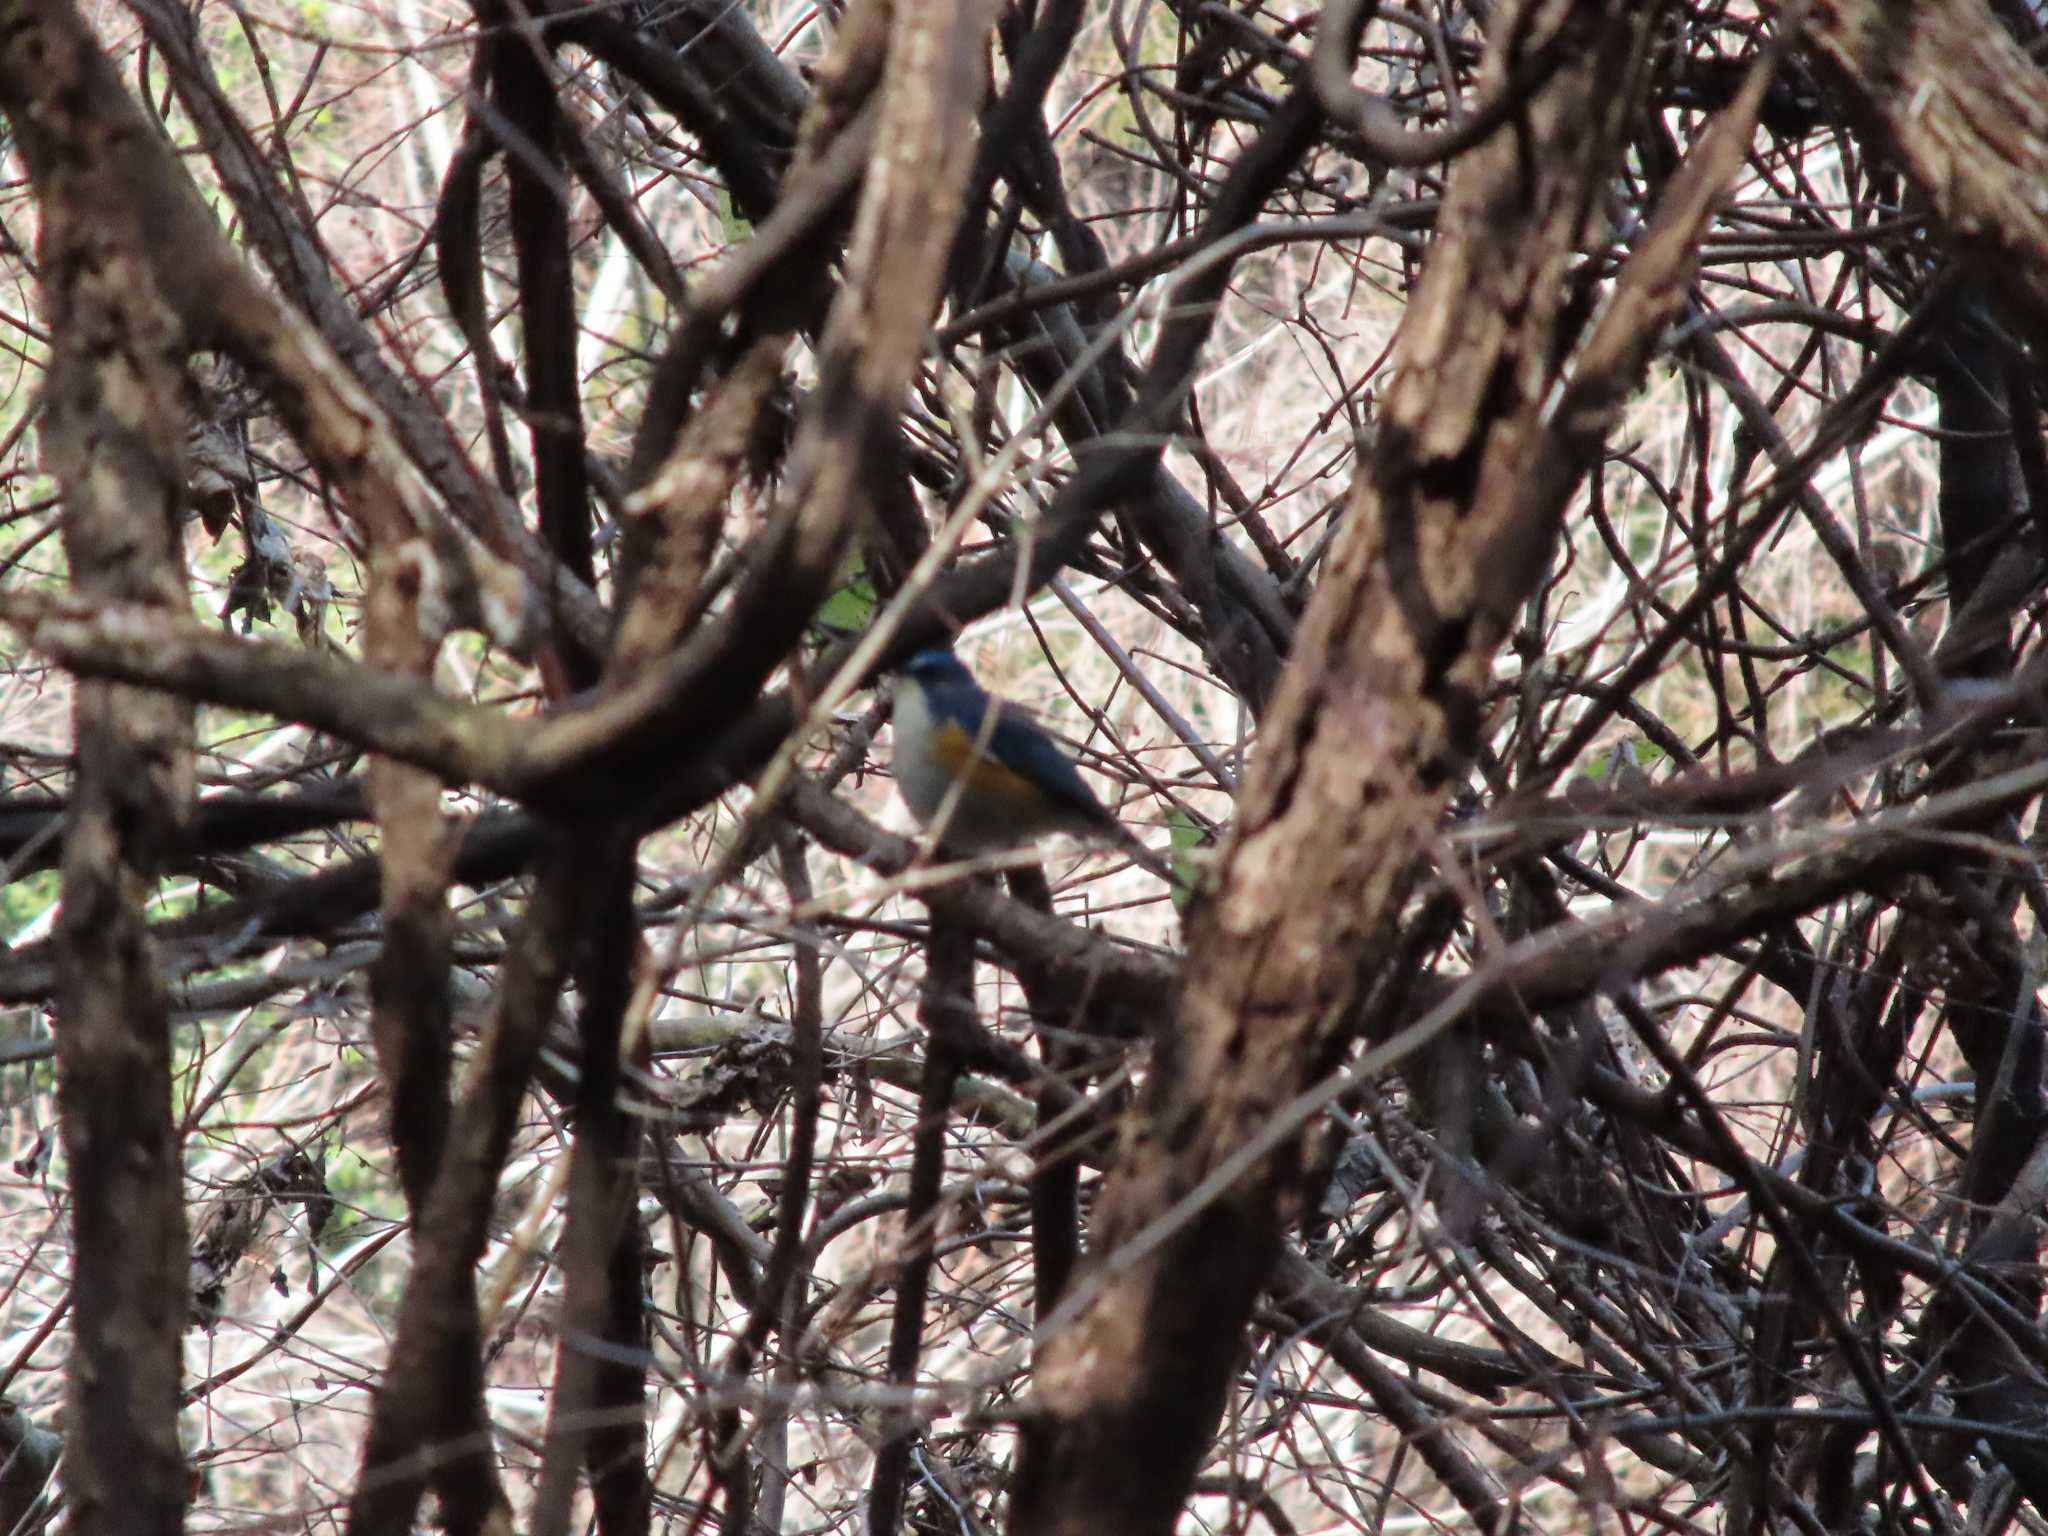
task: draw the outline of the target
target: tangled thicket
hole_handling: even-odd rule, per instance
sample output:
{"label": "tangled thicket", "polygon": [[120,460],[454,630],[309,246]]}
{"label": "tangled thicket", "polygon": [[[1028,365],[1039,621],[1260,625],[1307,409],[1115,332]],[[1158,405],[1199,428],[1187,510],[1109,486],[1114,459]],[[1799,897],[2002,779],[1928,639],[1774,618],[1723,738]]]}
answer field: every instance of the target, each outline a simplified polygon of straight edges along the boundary
{"label": "tangled thicket", "polygon": [[[2048,1017],[2042,1009],[2048,334],[2048,29],[2032,0],[1428,0],[1411,11],[1355,0],[473,0],[473,7],[0,0],[5,388],[2,1083],[14,1149],[0,1250],[0,1527],[448,1529],[1039,1533],[1374,1529],[1994,1532],[2048,1516],[2048,1343],[2039,1260],[2048,1195]],[[1108,852],[1060,845],[964,867],[923,846],[889,794],[888,667],[949,636],[988,685],[1040,709],[1182,888]]]}

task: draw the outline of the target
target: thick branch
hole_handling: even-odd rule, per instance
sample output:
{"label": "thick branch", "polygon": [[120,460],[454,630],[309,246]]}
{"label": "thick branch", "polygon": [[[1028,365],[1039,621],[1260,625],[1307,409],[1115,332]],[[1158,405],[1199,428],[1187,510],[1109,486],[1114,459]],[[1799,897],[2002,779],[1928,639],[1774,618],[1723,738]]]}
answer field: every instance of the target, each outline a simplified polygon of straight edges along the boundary
{"label": "thick branch", "polygon": [[[1335,1058],[1345,1021],[1382,958],[1447,787],[1471,760],[1493,651],[1546,562],[1569,493],[1665,318],[1676,313],[1700,230],[1746,143],[1762,88],[1759,78],[1666,200],[1559,401],[1566,273],[1634,109],[1634,28],[1625,5],[1532,4],[1498,34],[1560,49],[1571,62],[1532,97],[1520,133],[1494,139],[1457,165],[1437,247],[1407,318],[1377,449],[1272,710],[1219,887],[1193,919],[1180,1025],[1097,1213],[1096,1247],[1109,1265],[1078,1321],[1049,1340],[1037,1371],[1043,1417],[1030,1427],[1012,1522],[1018,1532],[1168,1531],[1223,1404],[1246,1318],[1296,1194],[1300,1168],[1292,1137],[1217,1201],[1154,1228]],[[1490,73],[1504,81],[1514,61],[1496,55]]]}

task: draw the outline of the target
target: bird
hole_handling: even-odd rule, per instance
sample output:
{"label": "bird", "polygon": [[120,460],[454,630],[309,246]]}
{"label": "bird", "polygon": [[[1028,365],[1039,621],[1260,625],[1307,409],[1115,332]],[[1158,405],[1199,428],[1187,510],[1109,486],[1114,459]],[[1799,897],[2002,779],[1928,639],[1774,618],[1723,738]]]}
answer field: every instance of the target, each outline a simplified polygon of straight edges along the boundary
{"label": "bird", "polygon": [[948,646],[924,648],[904,662],[893,708],[894,775],[898,791],[920,826],[929,829],[942,818],[940,845],[950,853],[968,855],[1015,848],[1055,832],[1116,845],[1170,884],[1178,883],[1170,865],[1133,835],[1094,794],[1067,753],[1015,704],[990,697]]}

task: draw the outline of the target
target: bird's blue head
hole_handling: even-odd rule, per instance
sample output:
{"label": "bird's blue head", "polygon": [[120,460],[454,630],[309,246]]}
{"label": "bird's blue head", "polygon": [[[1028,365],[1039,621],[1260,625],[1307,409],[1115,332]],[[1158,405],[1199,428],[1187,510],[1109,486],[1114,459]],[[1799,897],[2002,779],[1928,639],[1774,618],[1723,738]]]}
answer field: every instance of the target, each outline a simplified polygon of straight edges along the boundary
{"label": "bird's blue head", "polygon": [[900,668],[909,685],[917,689],[934,720],[947,720],[971,730],[977,730],[982,716],[989,706],[988,699],[969,671],[948,646],[926,648],[910,657]]}
{"label": "bird's blue head", "polygon": [[975,686],[971,675],[949,647],[935,646],[916,653],[903,664],[903,673],[927,688],[948,688],[964,684],[971,688]]}

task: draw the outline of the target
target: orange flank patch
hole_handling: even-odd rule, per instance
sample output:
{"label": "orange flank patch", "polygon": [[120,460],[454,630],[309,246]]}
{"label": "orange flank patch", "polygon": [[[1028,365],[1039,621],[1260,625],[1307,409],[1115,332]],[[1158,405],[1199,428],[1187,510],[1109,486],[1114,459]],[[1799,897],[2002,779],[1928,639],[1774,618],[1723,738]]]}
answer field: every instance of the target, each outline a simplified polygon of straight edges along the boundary
{"label": "orange flank patch", "polygon": [[974,752],[975,735],[950,720],[937,726],[933,734],[933,755],[950,778],[964,777],[977,799],[994,798],[1025,809],[1040,806],[1046,797],[1026,777],[994,760],[986,746],[978,755]]}

